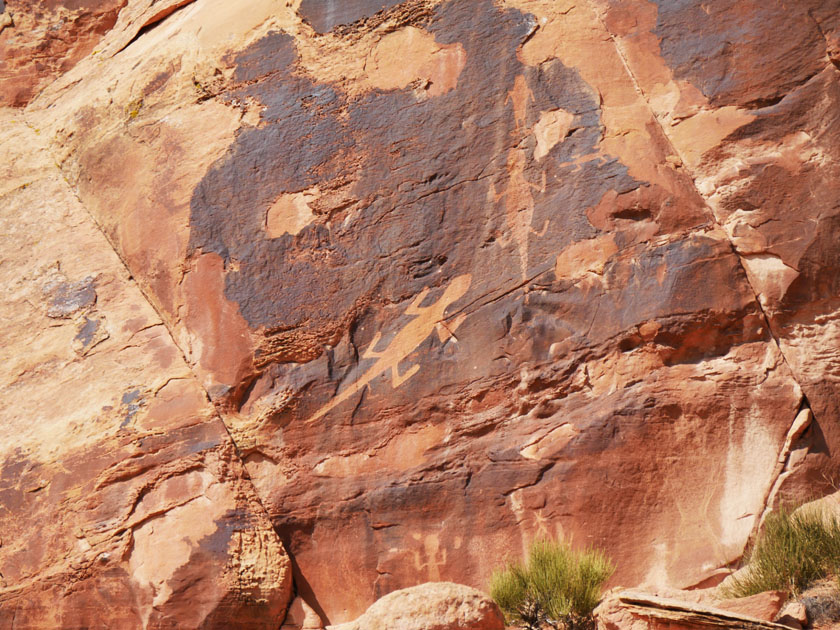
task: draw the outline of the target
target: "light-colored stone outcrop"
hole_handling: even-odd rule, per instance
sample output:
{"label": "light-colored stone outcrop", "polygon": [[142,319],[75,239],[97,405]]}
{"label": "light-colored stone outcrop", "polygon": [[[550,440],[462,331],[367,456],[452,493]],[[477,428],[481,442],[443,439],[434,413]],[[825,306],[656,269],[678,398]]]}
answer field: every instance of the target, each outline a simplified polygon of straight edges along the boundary
{"label": "light-colored stone outcrop", "polygon": [[359,618],[351,622],[329,627],[328,630],[502,630],[505,626],[503,617],[498,607],[488,596],[473,588],[458,584],[445,582],[430,582],[413,587],[397,590],[379,599]]}
{"label": "light-colored stone outcrop", "polygon": [[596,608],[595,613],[598,630],[701,630],[705,628],[727,628],[731,630],[789,630],[788,626],[781,625],[738,611],[729,610],[699,603],[692,603],[682,599],[658,597],[647,593],[631,591],[621,591],[608,597]]}

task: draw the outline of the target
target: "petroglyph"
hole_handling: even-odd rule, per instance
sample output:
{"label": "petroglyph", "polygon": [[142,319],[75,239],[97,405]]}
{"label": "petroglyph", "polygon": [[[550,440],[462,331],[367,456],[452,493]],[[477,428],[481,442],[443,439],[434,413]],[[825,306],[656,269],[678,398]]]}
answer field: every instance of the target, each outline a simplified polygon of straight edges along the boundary
{"label": "petroglyph", "polygon": [[420,306],[429,291],[428,287],[422,290],[406,309],[405,314],[417,316],[397,333],[387,347],[380,352],[375,349],[381,338],[381,331],[377,332],[363,355],[365,359],[373,358],[378,360],[360,378],[316,412],[307,422],[311,422],[323,416],[349,399],[369,384],[373,379],[390,370],[392,377],[392,387],[397,388],[414,375],[421,367],[416,364],[403,373],[399,373],[399,364],[420,346],[431,333],[436,331],[441,341],[446,341],[463,322],[465,314],[460,315],[448,324],[444,323],[445,311],[452,304],[465,295],[471,284],[471,274],[464,274],[453,279],[437,302],[427,307]]}
{"label": "petroglyph", "polygon": [[513,87],[508,93],[505,103],[511,102],[513,108],[516,127],[517,132],[525,125],[528,103],[534,100],[534,96],[523,75],[519,75],[515,78]]}
{"label": "petroglyph", "polygon": [[423,540],[423,552],[414,550],[414,566],[419,571],[426,569],[428,573],[428,580],[432,582],[437,582],[441,580],[440,568],[446,565],[447,561],[447,548],[441,548],[438,534],[432,534],[426,535],[424,539],[420,534],[414,534],[412,537],[417,541]]}
{"label": "petroglyph", "polygon": [[[534,208],[533,190],[546,191],[546,175],[543,171],[541,185],[536,185],[524,177],[528,159],[525,151],[520,144],[508,151],[507,167],[508,175],[508,183],[504,192],[498,194],[492,184],[489,193],[489,198],[495,203],[504,196],[506,221],[509,233],[499,241],[503,247],[510,243],[512,239],[516,244],[520,259],[520,265],[523,279],[527,277],[528,241],[531,234],[541,237],[545,236],[548,226],[547,219],[539,232],[532,227]],[[541,112],[541,117],[531,130],[537,142],[534,152],[534,158],[539,161],[546,156],[553,147],[564,139],[571,130],[574,114],[558,109],[550,112]],[[518,136],[526,126],[528,105],[535,98],[523,75],[517,75],[513,87],[508,93],[505,104],[510,103],[513,109],[515,125],[514,135]]]}
{"label": "petroglyph", "polygon": [[496,194],[495,187],[491,184],[489,195],[494,203],[505,197],[505,213],[506,221],[509,231],[499,242],[503,247],[513,240],[516,244],[520,260],[520,265],[523,279],[527,277],[528,247],[528,239],[531,234],[541,237],[545,235],[548,225],[547,219],[540,231],[533,229],[532,224],[534,209],[534,201],[532,190],[545,191],[545,172],[543,172],[543,182],[538,186],[528,181],[524,174],[527,162],[527,158],[524,149],[514,148],[508,152],[507,167],[509,175],[508,184],[504,192]]}
{"label": "petroglyph", "polygon": [[531,506],[526,507],[524,503],[525,490],[519,489],[509,494],[509,506],[516,519],[521,539],[522,548],[526,549],[534,540],[547,539],[566,539],[566,534],[561,523],[546,514],[545,507],[535,508]]}

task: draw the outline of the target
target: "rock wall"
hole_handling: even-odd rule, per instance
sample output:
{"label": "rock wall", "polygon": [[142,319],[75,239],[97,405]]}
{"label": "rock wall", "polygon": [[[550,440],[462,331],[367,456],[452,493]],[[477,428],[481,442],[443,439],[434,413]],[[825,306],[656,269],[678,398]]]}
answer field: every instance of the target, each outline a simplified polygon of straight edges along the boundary
{"label": "rock wall", "polygon": [[0,111],[0,135],[5,154],[0,191],[0,275],[5,294],[0,340],[3,367],[0,409],[0,627],[12,629],[245,627],[275,629],[284,612],[293,586],[289,559],[245,472],[223,424],[160,319],[50,159],[46,140],[23,122],[19,113]]}
{"label": "rock wall", "polygon": [[[699,0],[129,0],[97,15],[89,38],[73,32],[88,8],[70,0],[38,4],[44,17],[10,1],[1,35],[4,151],[21,183],[3,196],[8,244],[2,268],[18,295],[0,333],[9,339],[3,385],[4,446],[0,482],[13,496],[0,514],[22,534],[0,548],[0,615],[22,615],[23,601],[44,603],[53,574],[107,586],[126,627],[166,627],[189,585],[209,601],[202,621],[179,619],[183,627],[228,622],[230,610],[246,610],[267,627],[281,616],[289,592],[286,558],[279,539],[292,556],[296,590],[328,623],[355,619],[380,595],[425,581],[450,580],[485,587],[490,571],[537,536],[566,535],[605,548],[619,565],[614,582],[684,587],[703,582],[740,556],[764,513],[780,498],[811,497],[837,486],[837,380],[840,375],[836,222],[840,210],[840,0],[699,3]],[[132,555],[160,538],[178,547],[160,567]],[[66,46],[46,45],[41,27],[68,11]],[[258,595],[228,579],[235,565],[240,576],[274,575]],[[66,595],[67,616],[94,604],[84,588]],[[56,612],[26,603],[33,628]],[[26,239],[37,239],[43,255],[33,265]],[[117,569],[95,559],[109,544]],[[84,569],[66,560],[70,549],[89,560]],[[120,285],[113,307],[100,287]],[[45,53],[38,65],[24,58],[34,46]],[[53,218],[56,208],[74,208],[72,220]]]}

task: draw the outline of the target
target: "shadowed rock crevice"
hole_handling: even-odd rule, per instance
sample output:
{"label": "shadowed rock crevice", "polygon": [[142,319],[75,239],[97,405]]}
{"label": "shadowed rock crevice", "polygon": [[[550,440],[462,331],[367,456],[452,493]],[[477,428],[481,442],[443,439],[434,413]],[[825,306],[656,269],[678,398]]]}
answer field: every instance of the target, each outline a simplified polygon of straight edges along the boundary
{"label": "shadowed rock crevice", "polygon": [[[773,480],[764,503],[764,508],[757,519],[750,537],[750,543],[755,540],[766,518],[773,510],[778,508],[780,501],[779,492],[786,478],[793,474],[797,465],[801,464],[807,453],[811,450],[818,451],[820,445],[815,443],[814,436],[820,433],[819,425],[812,412],[807,399],[803,394],[802,401],[785,439],[785,443],[779,456]],[[824,439],[821,446],[825,447]]]}
{"label": "shadowed rock crevice", "polygon": [[158,12],[145,19],[140,25],[139,29],[133,37],[113,54],[117,54],[129,46],[146,33],[157,26],[170,15],[193,2],[195,0],[178,0],[170,3]]}

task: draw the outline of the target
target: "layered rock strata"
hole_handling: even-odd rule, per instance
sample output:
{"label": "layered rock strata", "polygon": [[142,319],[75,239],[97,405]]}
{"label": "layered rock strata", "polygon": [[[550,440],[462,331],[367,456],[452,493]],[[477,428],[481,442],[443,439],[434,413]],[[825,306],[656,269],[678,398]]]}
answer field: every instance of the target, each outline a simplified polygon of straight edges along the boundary
{"label": "layered rock strata", "polygon": [[0,110],[0,140],[5,152],[0,189],[0,279],[5,295],[0,337],[3,367],[0,380],[0,627],[13,629],[98,628],[278,628],[293,587],[289,560],[242,467],[226,429],[163,324],[50,159],[44,138],[24,123],[19,111]]}
{"label": "layered rock strata", "polygon": [[[766,510],[778,500],[828,491],[837,480],[837,279],[838,51],[840,1],[674,2],[591,0],[433,0],[336,2],[252,0],[246,8],[219,0],[129,0],[91,53],[40,92],[22,113],[73,192],[133,276],[134,301],[153,311],[176,364],[210,397],[225,426],[204,401],[195,403],[219,438],[208,448],[229,465],[206,463],[206,481],[259,500],[294,559],[297,591],[326,623],[353,620],[381,595],[423,581],[453,580],[484,587],[494,566],[537,536],[563,536],[605,548],[617,563],[616,583],[685,586],[701,583],[739,557]],[[68,389],[69,367],[44,380],[55,394],[30,398],[66,417],[50,403]],[[167,430],[163,441],[175,455],[206,440]],[[0,46],[26,48],[16,17],[0,34]],[[74,292],[101,271],[92,266],[62,279]],[[255,528],[271,537],[252,498],[246,501]],[[108,463],[73,477],[93,486]],[[150,364],[144,383],[172,368]],[[40,462],[63,462],[66,456],[48,450]],[[115,386],[101,377],[101,387],[114,398]]]}
{"label": "layered rock strata", "polygon": [[702,604],[691,603],[678,599],[658,597],[645,593],[630,591],[624,591],[612,595],[603,601],[596,610],[597,626],[598,630],[699,630],[709,628],[727,628],[733,630],[789,630],[792,626],[772,622],[737,612]]}

